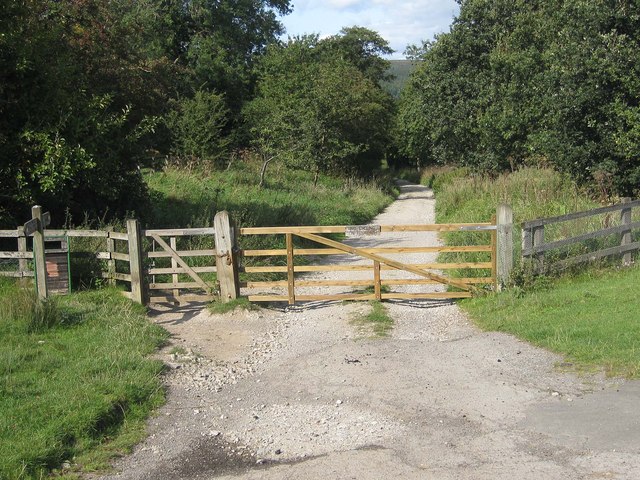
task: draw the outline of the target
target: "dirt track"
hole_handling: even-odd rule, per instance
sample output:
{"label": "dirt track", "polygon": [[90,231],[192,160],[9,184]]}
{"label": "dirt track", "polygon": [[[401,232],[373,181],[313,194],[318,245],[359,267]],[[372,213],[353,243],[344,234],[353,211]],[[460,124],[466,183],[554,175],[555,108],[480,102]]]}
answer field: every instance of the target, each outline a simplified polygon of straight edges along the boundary
{"label": "dirt track", "polygon": [[[349,321],[356,313],[370,308],[364,304],[310,304],[294,310],[276,309],[212,316],[198,306],[154,313],[154,320],[173,333],[173,345],[182,347],[177,354],[163,354],[172,369],[165,379],[170,390],[167,404],[150,423],[150,436],[132,455],[118,462],[112,478],[125,479],[417,479],[640,479],[640,384],[597,376],[581,377],[557,369],[563,359],[502,334],[480,332],[455,305],[432,302],[400,302],[388,304],[396,325],[390,337],[375,340]],[[434,199],[427,188],[406,184],[399,199],[374,221],[381,224],[433,223]],[[402,233],[400,243],[425,245],[424,234]],[[436,236],[427,239],[436,245]]]}

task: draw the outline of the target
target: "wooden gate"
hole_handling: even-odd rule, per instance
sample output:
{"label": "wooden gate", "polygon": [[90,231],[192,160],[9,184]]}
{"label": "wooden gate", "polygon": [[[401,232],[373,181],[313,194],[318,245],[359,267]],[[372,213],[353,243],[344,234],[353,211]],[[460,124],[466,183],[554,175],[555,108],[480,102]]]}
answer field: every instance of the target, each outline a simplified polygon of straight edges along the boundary
{"label": "wooden gate", "polygon": [[163,302],[177,303],[195,301],[209,301],[220,297],[224,302],[238,297],[239,290],[236,251],[236,242],[235,227],[227,212],[223,211],[216,214],[213,227],[201,228],[167,229],[152,229],[142,232],[151,242],[150,248],[146,248],[148,299],[151,303]]}
{"label": "wooden gate", "polygon": [[[263,235],[284,235],[285,249],[242,250],[241,254],[247,264],[239,269],[249,277],[257,275],[286,275],[286,279],[246,280],[239,285],[249,290],[249,301],[258,302],[286,301],[290,304],[300,301],[346,300],[423,299],[447,299],[471,297],[478,288],[478,284],[496,284],[496,219],[489,223],[456,224],[336,226],[276,227],[243,228],[239,231],[242,236]],[[448,232],[453,231],[484,232],[488,234],[487,243],[482,245],[446,246],[400,246],[358,247],[322,235],[328,234],[342,234],[347,237],[365,239],[370,243],[381,233],[406,232]],[[472,261],[449,263],[410,263],[393,259],[388,255],[431,253],[441,252],[470,253],[485,252],[486,261]],[[309,272],[363,272],[368,278],[356,279],[322,279],[297,276]],[[413,292],[395,292],[388,288],[395,286],[438,285],[453,287],[443,291]],[[306,294],[297,291],[306,287],[346,287],[351,290],[357,288],[366,290],[336,293]],[[453,278],[439,272],[447,269],[484,269],[484,275],[465,278]],[[286,259],[286,263],[272,260],[270,265],[252,265],[245,260],[255,258]],[[321,248],[294,245],[297,239],[302,239],[307,244],[319,244]],[[357,260],[367,260],[366,264],[349,262],[345,264],[345,258],[348,254]],[[404,272],[408,274],[401,278],[385,275],[386,271]],[[393,235],[386,235],[385,240],[393,242]],[[326,260],[313,264],[321,255]],[[296,257],[305,259],[296,263]],[[273,292],[280,289],[283,293]]]}
{"label": "wooden gate", "polygon": [[147,261],[147,280],[149,292],[148,298],[151,303],[166,302],[176,303],[194,301],[206,301],[215,299],[214,291],[217,290],[215,274],[217,270],[215,262],[216,251],[213,247],[215,228],[186,228],[184,229],[162,229],[144,230],[143,235],[152,241],[145,254]]}

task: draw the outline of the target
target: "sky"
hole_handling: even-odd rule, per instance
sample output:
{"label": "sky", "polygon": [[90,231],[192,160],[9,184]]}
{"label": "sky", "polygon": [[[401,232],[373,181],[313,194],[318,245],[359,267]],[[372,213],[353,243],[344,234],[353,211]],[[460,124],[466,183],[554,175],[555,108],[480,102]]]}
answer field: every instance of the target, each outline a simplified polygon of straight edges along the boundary
{"label": "sky", "polygon": [[281,19],[287,31],[283,38],[309,33],[316,33],[323,37],[336,34],[344,27],[357,25],[376,31],[389,42],[391,47],[396,51],[390,58],[401,59],[406,46],[412,44],[420,45],[423,40],[432,40],[435,34],[448,31],[454,17],[458,12],[458,4],[453,0],[415,0],[411,1],[397,0],[292,0],[293,12]]}

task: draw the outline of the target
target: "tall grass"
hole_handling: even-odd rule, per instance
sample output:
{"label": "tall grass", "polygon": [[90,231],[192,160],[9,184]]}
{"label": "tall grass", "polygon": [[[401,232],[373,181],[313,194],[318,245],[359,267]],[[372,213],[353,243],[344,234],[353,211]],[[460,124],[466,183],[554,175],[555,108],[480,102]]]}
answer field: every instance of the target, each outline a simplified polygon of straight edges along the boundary
{"label": "tall grass", "polygon": [[65,316],[59,307],[57,298],[53,297],[43,301],[39,300],[34,289],[17,289],[12,281],[5,280],[0,282],[0,317],[1,321],[6,322],[5,328],[15,332],[33,333],[44,331],[56,325],[62,324]]}
{"label": "tall grass", "polygon": [[0,413],[0,478],[7,480],[41,478],[68,462],[89,471],[106,466],[108,458],[115,453],[125,451],[142,438],[144,418],[164,399],[160,379],[161,363],[147,358],[166,337],[166,333],[146,320],[143,308],[125,299],[116,290],[86,292],[41,303],[32,295],[7,281],[1,281],[0,287]]}
{"label": "tall grass", "polygon": [[222,210],[229,211],[239,227],[294,225],[358,224],[368,221],[392,201],[393,195],[388,181],[364,180],[353,178],[340,178],[322,175],[315,186],[311,172],[290,169],[283,165],[277,164],[269,171],[265,188],[259,188],[259,165],[254,162],[237,163],[228,171],[212,171],[207,173],[167,167],[163,172],[146,172],[145,177],[154,201],[147,223],[156,228],[208,226],[212,224],[215,213]]}
{"label": "tall grass", "polygon": [[[501,175],[495,178],[472,175],[465,169],[442,168],[427,170],[423,173],[422,182],[433,187],[437,200],[437,222],[442,223],[469,222],[485,222],[491,219],[500,203],[508,203],[514,210],[514,255],[517,266],[521,255],[521,241],[522,237],[520,224],[525,221],[545,217],[562,215],[578,211],[588,210],[601,206],[582,191],[569,178],[550,169],[540,168],[524,168],[515,172]],[[550,241],[563,239],[596,229],[602,225],[610,225],[613,219],[603,216],[574,222],[550,225],[545,231],[545,240]],[[489,238],[487,234],[471,234],[463,232],[452,232],[444,235],[445,243],[452,245],[468,245],[488,243]],[[442,258],[447,261],[488,261],[488,254],[444,254]],[[570,253],[580,253],[587,248],[593,248],[592,243],[555,253],[559,258]],[[478,271],[462,270],[455,273],[461,276],[476,276]],[[600,240],[601,247],[606,247],[606,240]],[[554,254],[548,254],[551,261]]]}

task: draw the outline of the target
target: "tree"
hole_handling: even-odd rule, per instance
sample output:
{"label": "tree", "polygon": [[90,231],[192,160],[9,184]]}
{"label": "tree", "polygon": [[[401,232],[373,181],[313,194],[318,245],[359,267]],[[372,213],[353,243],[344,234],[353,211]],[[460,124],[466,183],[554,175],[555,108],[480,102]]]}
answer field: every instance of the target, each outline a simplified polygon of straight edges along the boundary
{"label": "tree", "polygon": [[356,67],[369,79],[378,84],[382,82],[391,80],[393,76],[389,73],[390,62],[381,57],[395,52],[389,47],[389,43],[376,32],[366,28],[357,26],[342,28],[339,34],[328,38],[321,43],[321,47],[327,49],[329,55],[337,56]]}
{"label": "tree", "polygon": [[181,100],[177,109],[169,115],[168,120],[174,139],[173,143],[175,153],[181,158],[197,158],[214,166],[221,165],[228,151],[230,141],[229,136],[224,133],[229,119],[229,113],[225,103],[224,96],[213,92],[198,91],[193,98],[186,98]]}
{"label": "tree", "polygon": [[386,147],[391,111],[391,98],[356,66],[343,58],[328,53],[332,49],[326,48],[318,36],[306,36],[289,40],[286,45],[272,45],[261,62],[257,98],[246,107],[245,115],[255,142],[266,162],[277,157],[292,166],[318,172],[367,174],[378,165]]}
{"label": "tree", "polygon": [[263,54],[266,44],[275,40],[283,30],[275,15],[289,12],[289,0],[139,0],[29,0],[5,2],[0,12],[0,200],[0,222],[13,226],[28,215],[28,205],[38,202],[57,212],[68,208],[77,219],[86,213],[121,216],[134,210],[144,210],[146,191],[139,167],[152,164],[153,158],[175,152],[201,156],[208,160],[221,156],[233,138],[241,105],[251,97],[255,81],[253,71],[254,59]]}
{"label": "tree", "polygon": [[231,111],[239,114],[244,102],[252,96],[255,80],[253,73],[254,61],[265,52],[266,45],[276,40],[285,31],[275,15],[285,15],[291,12],[289,0],[190,0],[184,3],[189,16],[190,36],[186,44],[186,60],[194,75],[193,84],[197,88],[224,93]]}
{"label": "tree", "polygon": [[408,156],[437,162],[465,164],[479,171],[494,172],[532,163],[545,163],[571,174],[583,183],[607,183],[605,190],[627,195],[638,189],[640,170],[637,153],[638,107],[640,100],[639,65],[640,7],[633,2],[586,2],[579,0],[529,1],[508,1],[466,0],[461,3],[460,13],[449,32],[410,52],[422,59],[401,99],[397,126],[400,148]]}

